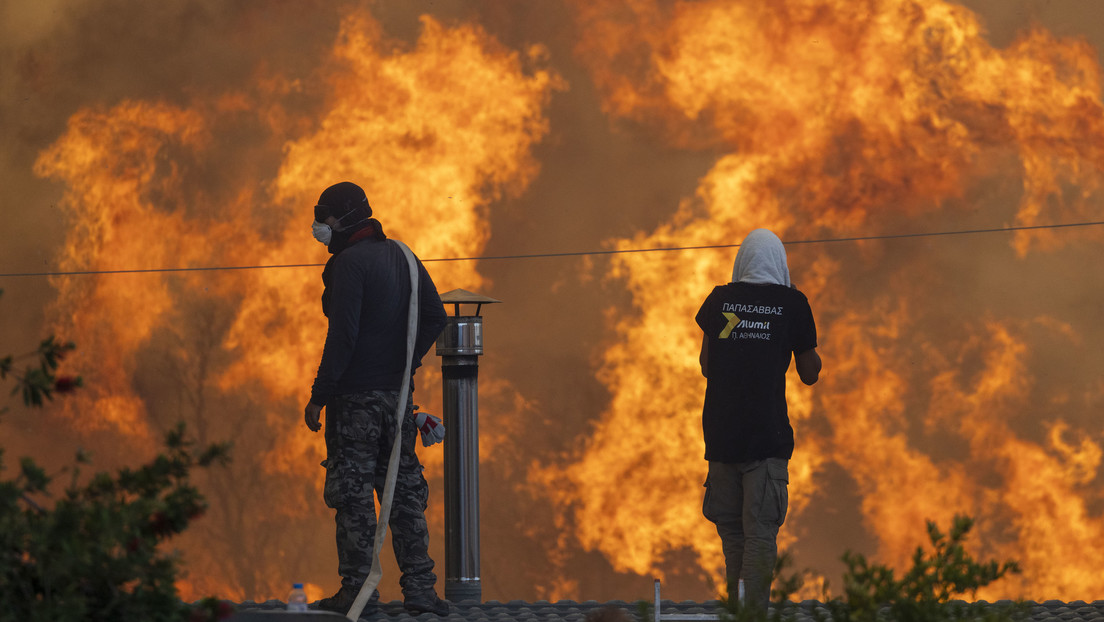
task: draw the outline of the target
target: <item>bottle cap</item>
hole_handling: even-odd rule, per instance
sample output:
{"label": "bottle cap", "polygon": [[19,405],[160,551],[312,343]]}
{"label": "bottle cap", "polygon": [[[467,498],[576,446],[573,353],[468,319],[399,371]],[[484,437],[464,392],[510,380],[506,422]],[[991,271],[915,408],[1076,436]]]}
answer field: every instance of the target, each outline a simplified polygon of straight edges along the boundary
{"label": "bottle cap", "polygon": [[293,583],[293,589],[301,589],[303,588],[303,584],[301,583]]}

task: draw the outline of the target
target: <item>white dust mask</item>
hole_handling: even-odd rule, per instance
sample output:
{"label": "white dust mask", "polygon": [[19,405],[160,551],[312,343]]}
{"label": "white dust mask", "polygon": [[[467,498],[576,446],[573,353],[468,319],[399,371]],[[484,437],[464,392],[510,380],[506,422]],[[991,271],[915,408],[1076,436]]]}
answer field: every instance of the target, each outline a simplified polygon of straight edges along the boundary
{"label": "white dust mask", "polygon": [[332,229],[329,225],[315,221],[312,225],[312,230],[314,238],[319,242],[327,246],[330,244],[332,237]]}

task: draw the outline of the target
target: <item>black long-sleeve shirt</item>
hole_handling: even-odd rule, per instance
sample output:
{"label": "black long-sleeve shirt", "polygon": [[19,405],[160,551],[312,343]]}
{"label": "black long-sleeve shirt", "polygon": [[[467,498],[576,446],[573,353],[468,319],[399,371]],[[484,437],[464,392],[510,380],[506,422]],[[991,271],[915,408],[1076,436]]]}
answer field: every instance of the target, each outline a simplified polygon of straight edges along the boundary
{"label": "black long-sleeve shirt", "polygon": [[[324,351],[312,389],[311,402],[324,405],[333,396],[380,389],[396,390],[400,388],[405,365],[410,283],[408,263],[403,252],[394,241],[369,238],[354,243],[333,258],[329,288],[328,307],[329,326]],[[419,284],[419,321],[411,374],[417,368],[445,325],[447,316],[435,285],[423,265],[418,260]]]}

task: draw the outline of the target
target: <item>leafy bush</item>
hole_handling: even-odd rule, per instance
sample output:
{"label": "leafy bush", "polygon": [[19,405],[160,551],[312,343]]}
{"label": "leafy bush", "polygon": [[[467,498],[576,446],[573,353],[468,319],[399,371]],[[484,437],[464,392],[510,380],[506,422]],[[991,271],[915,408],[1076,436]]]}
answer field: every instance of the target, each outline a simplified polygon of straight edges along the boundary
{"label": "leafy bush", "polygon": [[[36,350],[19,356],[8,355],[0,359],[0,381],[11,376],[17,381],[12,393],[22,393],[23,401],[30,406],[42,406],[45,400],[51,400],[54,393],[69,393],[82,385],[81,377],[55,376],[56,369],[67,353],[76,347],[72,342],[60,342],[52,336],[41,342]],[[15,362],[27,358],[37,359],[37,365],[28,365],[21,371],[15,371]]]}
{"label": "leafy bush", "polygon": [[[844,595],[826,602],[829,615],[814,611],[814,618],[820,622],[935,622],[966,621],[1002,622],[1013,619],[1020,609],[1015,605],[1007,607],[955,600],[962,597],[974,599],[978,589],[1020,569],[1015,561],[978,563],[966,552],[963,543],[974,523],[973,519],[961,515],[954,518],[949,534],[944,534],[931,520],[926,524],[932,552],[918,547],[912,558],[912,568],[897,580],[893,568],[869,563],[864,556],[848,552],[842,557],[847,569],[844,575]],[[730,587],[730,596],[722,601],[724,619],[730,622],[783,622],[788,598],[802,587],[800,575],[782,576],[782,572],[789,564],[789,555],[782,554],[775,568],[772,595],[777,605],[769,612],[745,606],[734,597],[734,586]]]}
{"label": "leafy bush", "polygon": [[899,622],[932,622],[942,620],[1001,619],[1014,613],[994,608],[986,609],[975,603],[952,602],[952,599],[964,597],[974,600],[977,590],[1011,573],[1019,573],[1018,565],[1015,561],[978,563],[966,552],[963,543],[974,523],[973,518],[959,515],[954,518],[949,534],[943,534],[933,521],[927,521],[927,529],[932,548],[930,556],[919,546],[912,558],[913,567],[898,580],[891,569],[878,565],[870,565],[862,555],[846,553],[842,558],[848,568],[844,580],[844,603],[833,603],[833,617],[838,621],[873,622],[878,619],[880,609],[887,608],[888,617]]}
{"label": "leafy bush", "polygon": [[[189,471],[228,459],[228,444],[214,444],[197,451],[181,424],[166,436],[166,451],[138,469],[123,468],[114,475],[100,471],[82,484],[80,465],[89,463],[86,454],[78,452],[70,483],[59,498],[54,499],[49,490],[52,478],[30,458],[23,458],[13,479],[0,478],[0,606],[0,622],[197,622],[225,617],[233,612],[225,604],[208,598],[191,608],[180,601],[174,584],[179,572],[179,559],[157,546],[185,529],[190,522],[201,517],[207,506],[202,494],[189,482]],[[79,388],[81,379],[55,376],[60,360],[75,346],[49,338],[28,356],[0,358],[0,379],[15,378],[14,394],[21,394],[26,405],[38,407],[55,395]],[[33,356],[37,361],[20,372],[13,371],[15,361]],[[3,452],[0,448],[0,473],[4,471]]]}
{"label": "leafy bush", "polygon": [[[158,544],[181,532],[207,508],[202,496],[188,481],[188,472],[195,466],[205,466],[226,457],[226,446],[212,445],[195,457],[181,425],[166,437],[167,452],[136,470],[125,468],[113,476],[105,472],[95,474],[86,485],[76,485],[81,469],[72,469],[73,482],[51,508],[37,499],[47,495],[51,478],[29,458],[23,458],[19,474],[13,480],[0,480],[0,601],[7,604],[0,611],[0,621],[172,621],[185,619],[186,609],[179,600],[174,583],[178,575],[178,559],[158,548]],[[78,464],[88,462],[84,456],[77,455]]]}

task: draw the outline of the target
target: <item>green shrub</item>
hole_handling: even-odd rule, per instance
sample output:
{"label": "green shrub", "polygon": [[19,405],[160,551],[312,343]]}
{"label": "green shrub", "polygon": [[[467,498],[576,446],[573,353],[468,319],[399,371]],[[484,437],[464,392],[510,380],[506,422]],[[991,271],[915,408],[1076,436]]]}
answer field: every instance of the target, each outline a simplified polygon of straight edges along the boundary
{"label": "green shrub", "polygon": [[[181,425],[166,436],[167,451],[139,469],[124,468],[114,475],[98,472],[85,485],[78,485],[80,467],[72,468],[73,482],[53,504],[48,503],[51,478],[29,458],[22,459],[19,472],[13,479],[0,479],[0,603],[0,622],[129,621],[156,622],[188,619],[189,609],[180,602],[175,586],[179,561],[157,545],[180,533],[207,508],[201,493],[187,481],[189,472],[195,466],[204,467],[227,456],[227,447],[216,444],[195,455]],[[77,464],[88,462],[84,456],[78,455]]]}
{"label": "green shrub", "polygon": [[974,599],[978,589],[1020,569],[1015,561],[978,563],[966,552],[963,543],[974,523],[972,518],[960,515],[954,518],[949,534],[944,534],[931,520],[926,523],[932,549],[929,555],[919,546],[912,557],[912,568],[897,580],[893,570],[884,566],[869,564],[862,555],[848,553],[842,557],[848,569],[844,577],[844,600],[832,603],[833,618],[838,622],[873,622],[879,618],[879,612],[884,609],[889,618],[897,622],[935,622],[943,620],[957,620],[1006,619],[1014,614],[1014,610],[953,601],[961,598]]}
{"label": "green shrub", "polygon": [[[955,516],[949,534],[944,534],[931,520],[926,524],[932,551],[918,547],[912,558],[912,567],[899,580],[891,567],[869,563],[864,556],[848,552],[842,557],[847,569],[844,575],[844,592],[842,598],[826,599],[827,616],[821,611],[813,612],[813,618],[819,622],[948,622],[958,621],[1005,622],[1016,617],[1022,608],[1018,605],[1002,606],[956,600],[963,598],[974,599],[978,589],[1020,569],[1015,561],[977,563],[962,545],[975,521],[967,516]],[[795,617],[786,615],[786,606],[790,596],[800,590],[803,582],[800,575],[782,576],[790,561],[788,554],[782,553],[774,570],[772,597],[776,604],[769,612],[745,606],[734,597],[735,587],[730,586],[730,596],[722,600],[722,618],[728,622],[781,622]]]}
{"label": "green shrub", "polygon": [[[183,423],[165,437],[166,451],[138,469],[123,468],[113,475],[102,471],[83,480],[80,465],[89,463],[86,455],[78,451],[68,487],[56,499],[49,490],[53,478],[30,458],[22,458],[14,478],[4,476],[3,448],[0,452],[0,554],[0,622],[197,622],[227,617],[233,610],[211,597],[191,607],[180,602],[175,586],[180,560],[159,545],[182,531],[205,512],[207,502],[189,480],[190,470],[228,460],[228,444],[215,444],[199,449],[186,439]],[[39,407],[56,393],[65,393],[80,387],[80,377],[56,377],[57,366],[74,344],[59,342],[52,337],[42,342],[36,351],[20,357],[0,357],[0,379],[14,378],[16,385],[11,394],[20,394],[28,406]],[[15,362],[26,357],[36,359],[21,371],[15,371]]]}

